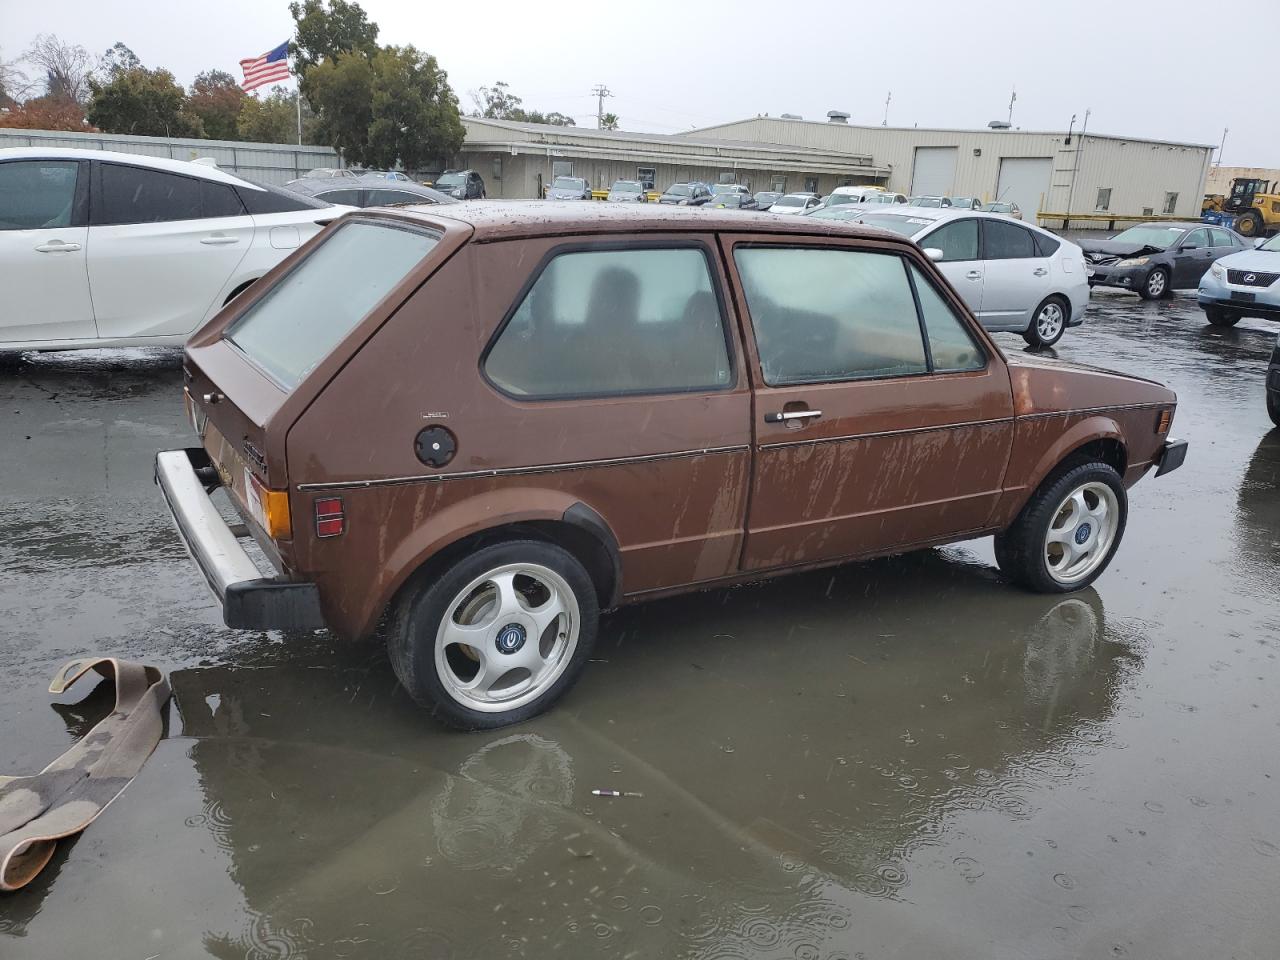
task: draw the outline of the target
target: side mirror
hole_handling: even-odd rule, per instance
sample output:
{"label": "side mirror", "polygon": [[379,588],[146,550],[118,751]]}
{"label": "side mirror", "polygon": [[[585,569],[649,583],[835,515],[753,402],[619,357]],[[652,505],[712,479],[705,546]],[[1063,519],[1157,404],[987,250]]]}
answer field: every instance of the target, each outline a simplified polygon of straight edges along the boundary
{"label": "side mirror", "polygon": [[939,248],[932,248],[925,248],[924,251],[925,255],[932,261],[939,262],[943,261],[945,254],[943,250]]}

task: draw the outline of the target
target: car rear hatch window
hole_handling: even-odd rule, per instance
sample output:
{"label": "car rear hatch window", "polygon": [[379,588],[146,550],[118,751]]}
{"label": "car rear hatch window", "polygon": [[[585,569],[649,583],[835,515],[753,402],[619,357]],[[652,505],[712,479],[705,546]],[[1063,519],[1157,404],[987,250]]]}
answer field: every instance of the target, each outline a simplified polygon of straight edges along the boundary
{"label": "car rear hatch window", "polygon": [[290,391],[433,249],[440,236],[422,229],[395,224],[353,220],[339,226],[324,242],[315,248],[229,328],[225,337],[283,388]]}

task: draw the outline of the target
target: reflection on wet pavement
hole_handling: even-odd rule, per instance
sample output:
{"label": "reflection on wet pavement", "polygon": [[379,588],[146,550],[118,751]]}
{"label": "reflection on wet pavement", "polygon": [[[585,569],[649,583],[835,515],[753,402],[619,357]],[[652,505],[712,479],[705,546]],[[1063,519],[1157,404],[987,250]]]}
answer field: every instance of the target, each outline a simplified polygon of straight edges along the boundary
{"label": "reflection on wet pavement", "polygon": [[[1058,354],[1168,381],[1182,400],[1174,432],[1193,441],[1185,468],[1135,488],[1126,543],[1095,589],[1067,597],[1030,596],[1001,582],[983,542],[626,609],[608,617],[585,679],[551,715],[494,734],[458,735],[437,727],[400,692],[378,645],[338,645],[326,636],[237,635],[225,630],[157,504],[150,478],[152,451],[187,442],[174,355],[104,362],[45,356],[0,373],[2,468],[0,546],[0,776],[58,751],[110,706],[94,693],[51,708],[36,678],[63,657],[90,647],[167,665],[175,694],[168,736],[128,791],[25,892],[0,900],[0,955],[11,958],[92,955],[106,941],[120,957],[312,957],[1070,957],[1271,956],[1280,928],[1273,911],[1280,866],[1274,681],[1280,628],[1280,433],[1269,432],[1260,387],[1275,328],[1259,323],[1205,333],[1192,300],[1153,304],[1101,293],[1085,327],[1067,332]],[[643,797],[594,798],[592,788],[638,791]]]}

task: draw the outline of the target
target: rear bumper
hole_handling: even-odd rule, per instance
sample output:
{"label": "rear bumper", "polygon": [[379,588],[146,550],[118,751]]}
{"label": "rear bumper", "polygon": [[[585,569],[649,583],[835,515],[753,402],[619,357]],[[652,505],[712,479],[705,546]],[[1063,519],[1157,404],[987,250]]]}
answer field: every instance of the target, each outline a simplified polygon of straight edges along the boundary
{"label": "rear bumper", "polygon": [[1154,462],[1157,466],[1156,475],[1158,477],[1177,469],[1182,465],[1185,460],[1188,445],[1187,441],[1171,439],[1164,443]]}
{"label": "rear bumper", "polygon": [[222,606],[224,623],[235,629],[313,630],[325,627],[316,584],[275,577],[264,577],[212,502],[208,491],[221,484],[204,450],[197,448],[158,452],[156,459],[155,478],[186,548]]}

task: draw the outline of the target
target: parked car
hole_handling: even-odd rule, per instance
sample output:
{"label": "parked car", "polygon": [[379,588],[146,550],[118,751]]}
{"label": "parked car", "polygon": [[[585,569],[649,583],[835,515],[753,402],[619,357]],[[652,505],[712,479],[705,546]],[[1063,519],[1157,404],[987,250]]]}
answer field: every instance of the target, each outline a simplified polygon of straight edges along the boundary
{"label": "parked car", "polygon": [[[322,168],[315,168],[304,173],[300,179],[304,180],[319,179],[354,179],[357,175],[354,171],[344,168]],[[289,182],[290,183],[297,182],[297,179]]]}
{"label": "parked car", "polygon": [[660,196],[658,202],[662,204],[685,205],[699,206],[704,205],[710,201],[711,195],[710,188],[704,184],[695,182],[671,184]]}
{"label": "parked car", "polygon": [[907,204],[907,197],[903,194],[884,191],[880,193],[869,195],[863,202],[867,204]]}
{"label": "parked car", "polygon": [[953,197],[949,198],[951,207],[956,209],[983,210],[983,205],[981,200],[975,197]]}
{"label": "parked car", "polygon": [[1280,337],[1279,335],[1271,356],[1266,383],[1266,406],[1271,419],[1276,426],[1280,428]]}
{"label": "parked car", "polygon": [[1265,241],[1255,241],[1257,248],[1251,248],[1248,240],[1232,234],[1233,239],[1238,239],[1246,247],[1216,260],[1199,279],[1197,299],[1209,323],[1218,326],[1233,326],[1243,317],[1251,316],[1267,319],[1280,319],[1280,233]]}
{"label": "parked car", "polygon": [[1060,340],[1067,327],[1082,324],[1091,292],[1082,250],[1077,246],[1042,229],[983,212],[904,207],[887,210],[861,212],[860,222],[909,236],[927,250],[933,250],[941,270],[988,331],[1017,331],[1033,346],[1050,346]]}
{"label": "parked car", "polygon": [[377,174],[371,174],[352,180],[301,180],[292,182],[286,189],[330,203],[362,208],[372,206],[421,203],[457,203],[453,198],[432,188],[422,186],[411,181],[389,180]]}
{"label": "parked car", "polygon": [[617,180],[611,187],[606,199],[611,202],[648,202],[648,197],[643,185],[640,181],[624,180]]}
{"label": "parked car", "polygon": [[907,199],[908,205],[926,208],[942,208],[951,206],[952,202],[949,197],[933,196],[912,196]]}
{"label": "parked car", "polygon": [[847,204],[858,204],[866,202],[872,197],[885,192],[881,186],[846,186],[836,187],[831,193],[821,200],[821,205],[825,207]]}
{"label": "parked car", "polygon": [[485,184],[480,174],[473,170],[446,170],[433,184],[434,188],[456,199],[482,199],[486,198]]}
{"label": "parked car", "polygon": [[1133,226],[1107,240],[1082,240],[1080,244],[1092,268],[1091,284],[1132,290],[1146,300],[1170,296],[1175,289],[1195,289],[1212,263],[1223,256],[1249,249],[1249,242],[1225,227],[1211,227],[1195,222],[1178,223],[1152,222]]}
{"label": "parked car", "polygon": [[[1083,589],[1107,568],[1125,529],[1127,489],[1148,473],[1164,474],[1182,463],[1187,444],[1169,439],[1175,393],[1149,380],[1001,352],[928,257],[907,239],[793,218],[750,218],[724,212],[527,202],[364,211],[343,218],[287,267],[205,326],[185,348],[185,401],[201,446],[157,455],[156,477],[178,529],[233,628],[329,629],[355,639],[384,621],[392,666],[409,693],[441,719],[465,728],[496,727],[537,715],[572,686],[592,654],[600,610],[647,599],[991,534],[1004,573],[1029,589],[1058,594]],[[223,485],[244,521],[229,526],[208,495]],[[253,536],[276,573],[264,576],[236,536]]]}
{"label": "parked car", "polygon": [[746,186],[741,184],[731,183],[720,183],[714,185],[710,188],[713,196],[718,196],[726,194],[738,194],[750,196],[752,191]]}
{"label": "parked car", "polygon": [[775,191],[761,191],[753,195],[759,205],[759,209],[767,210],[786,194]]}
{"label": "parked car", "polygon": [[337,207],[280,188],[258,185],[208,165],[106,151],[44,147],[0,150],[0,350],[53,350],[105,346],[182,344],[190,333],[317,232],[323,224],[350,208]]}
{"label": "parked car", "polygon": [[834,206],[816,206],[806,211],[801,215],[816,220],[827,220],[853,222],[859,222],[868,209],[862,204],[842,204]]}
{"label": "parked car", "polygon": [[1023,215],[1018,203],[1011,201],[993,201],[985,207],[986,211],[990,213],[996,213],[1005,215],[1017,220],[1023,220]]}
{"label": "parked car", "polygon": [[400,171],[381,170],[370,169],[356,171],[356,175],[362,179],[374,178],[402,182],[413,182],[411,178],[406,174]]}
{"label": "parked car", "polygon": [[769,209],[769,213],[788,215],[796,215],[803,214],[817,207],[820,203],[819,198],[811,194],[788,194],[778,199]]}
{"label": "parked car", "polygon": [[759,211],[759,204],[750,193],[728,192],[715,195],[707,205],[708,208],[753,211]]}
{"label": "parked car", "polygon": [[592,200],[592,192],[589,180],[579,177],[561,176],[555,177],[547,192],[547,199],[556,200]]}

